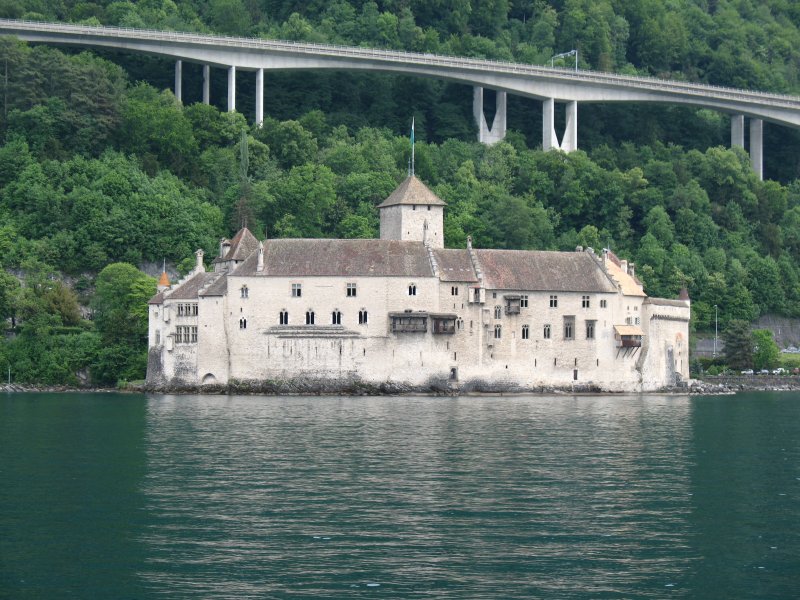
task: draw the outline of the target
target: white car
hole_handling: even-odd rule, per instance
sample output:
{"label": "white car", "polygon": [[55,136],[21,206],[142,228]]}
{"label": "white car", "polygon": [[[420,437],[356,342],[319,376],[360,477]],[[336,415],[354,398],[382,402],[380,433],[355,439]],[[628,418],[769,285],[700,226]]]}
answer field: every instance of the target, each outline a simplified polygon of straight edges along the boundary
{"label": "white car", "polygon": [[753,369],[745,369],[747,370],[742,370],[741,373],[743,375],[753,375],[754,373]]}

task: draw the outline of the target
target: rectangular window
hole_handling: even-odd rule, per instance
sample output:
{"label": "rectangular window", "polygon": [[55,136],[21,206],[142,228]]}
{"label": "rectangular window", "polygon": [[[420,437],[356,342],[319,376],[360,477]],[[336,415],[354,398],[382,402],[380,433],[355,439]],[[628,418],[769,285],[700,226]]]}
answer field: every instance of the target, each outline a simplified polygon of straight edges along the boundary
{"label": "rectangular window", "polygon": [[586,322],[586,338],[589,339],[594,339],[595,335],[595,321],[591,320],[587,321]]}
{"label": "rectangular window", "polygon": [[155,333],[155,343],[156,345],[160,345],[161,341],[161,332],[157,330]]}
{"label": "rectangular window", "polygon": [[550,308],[557,308],[558,306],[558,296],[556,295],[550,295],[549,304]]}
{"label": "rectangular window", "polygon": [[356,283],[347,283],[346,286],[346,296],[349,297],[356,297],[357,290]]}
{"label": "rectangular window", "polygon": [[551,325],[547,324],[545,324],[543,330],[543,338],[546,339],[550,339],[551,337]]}
{"label": "rectangular window", "polygon": [[184,304],[178,304],[177,307],[177,316],[184,316]]}
{"label": "rectangular window", "polygon": [[520,298],[520,307],[525,308],[529,307],[528,306],[528,295],[522,295]]}
{"label": "rectangular window", "polygon": [[198,304],[193,304],[192,307],[192,316],[198,316],[199,312],[198,311]]}
{"label": "rectangular window", "polygon": [[191,343],[197,343],[197,338],[198,330],[197,326],[192,326],[191,329]]}
{"label": "rectangular window", "polygon": [[636,316],[638,317],[635,317],[634,322],[635,325],[640,325],[640,317]]}
{"label": "rectangular window", "polygon": [[183,342],[188,344],[189,342],[190,344],[190,327],[183,327]]}
{"label": "rectangular window", "polygon": [[582,295],[582,308],[589,308],[590,306],[590,298],[588,295],[584,295],[583,297]]}
{"label": "rectangular window", "polygon": [[563,331],[565,340],[570,340],[574,339],[574,331],[575,319],[572,315],[568,317],[564,317],[564,322]]}
{"label": "rectangular window", "polygon": [[301,284],[297,283],[296,284],[292,284],[292,297],[301,297],[302,295],[302,289]]}

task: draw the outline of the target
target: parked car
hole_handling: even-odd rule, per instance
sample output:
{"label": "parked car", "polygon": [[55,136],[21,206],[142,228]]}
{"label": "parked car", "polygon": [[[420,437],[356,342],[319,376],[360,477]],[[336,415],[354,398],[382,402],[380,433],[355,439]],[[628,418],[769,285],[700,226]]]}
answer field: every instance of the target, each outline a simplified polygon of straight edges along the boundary
{"label": "parked car", "polygon": [[781,375],[789,372],[784,368],[782,367],[775,368],[772,372],[773,375]]}
{"label": "parked car", "polygon": [[741,373],[743,375],[753,375],[754,373],[753,369],[745,369],[747,370],[742,370]]}
{"label": "parked car", "polygon": [[761,369],[758,373],[761,375],[767,375],[770,373],[768,369]]}

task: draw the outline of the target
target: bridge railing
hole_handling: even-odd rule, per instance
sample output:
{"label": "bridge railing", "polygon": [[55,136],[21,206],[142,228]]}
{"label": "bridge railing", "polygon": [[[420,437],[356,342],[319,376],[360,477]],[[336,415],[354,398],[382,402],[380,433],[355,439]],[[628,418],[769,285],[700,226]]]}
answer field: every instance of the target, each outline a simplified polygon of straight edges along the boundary
{"label": "bridge railing", "polygon": [[107,37],[125,37],[166,42],[204,43],[216,46],[242,47],[338,57],[348,57],[446,67],[549,77],[564,80],[578,81],[648,89],[668,92],[707,96],[712,92],[715,97],[736,100],[755,100],[769,105],[793,108],[800,108],[800,97],[796,96],[707,84],[676,81],[646,76],[621,75],[589,70],[576,71],[569,69],[531,65],[491,59],[477,59],[453,56],[337,45],[226,36],[225,35],[167,31],[109,26],[93,26],[35,21],[0,19],[0,29],[36,32],[47,32]]}

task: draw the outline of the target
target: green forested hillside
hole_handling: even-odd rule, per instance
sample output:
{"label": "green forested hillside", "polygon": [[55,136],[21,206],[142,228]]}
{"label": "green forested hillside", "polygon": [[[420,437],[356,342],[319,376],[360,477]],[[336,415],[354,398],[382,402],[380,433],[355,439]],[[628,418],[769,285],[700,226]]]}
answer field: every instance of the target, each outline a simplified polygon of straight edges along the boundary
{"label": "green forested hillside", "polygon": [[[765,127],[765,174],[774,181],[758,182],[743,151],[729,149],[729,117],[703,110],[649,106],[581,106],[578,153],[540,152],[541,108],[536,102],[511,97],[508,140],[489,148],[476,143],[469,87],[401,76],[336,73],[268,73],[265,126],[251,128],[252,116],[198,104],[200,66],[185,65],[184,106],[171,94],[172,68],[170,61],[111,52],[93,53],[28,45],[8,38],[0,41],[2,104],[0,162],[0,308],[17,335],[0,346],[0,367],[8,362],[19,381],[73,382],[77,370],[88,368],[96,383],[143,376],[143,302],[155,287],[154,281],[119,264],[185,263],[197,246],[213,257],[219,236],[230,235],[244,220],[258,235],[366,237],[377,236],[377,206],[406,174],[409,155],[408,127],[413,114],[417,122],[416,173],[447,202],[446,244],[462,247],[468,234],[481,247],[571,249],[578,245],[609,248],[635,261],[648,293],[673,297],[684,284],[692,295],[695,328],[712,328],[716,304],[722,323],[772,313],[800,317],[800,135],[781,127]],[[579,47],[582,67],[645,74],[798,94],[800,8],[790,1],[639,0],[488,1],[288,2],[248,0],[91,2],[0,0],[0,16],[202,31],[373,46],[495,58],[544,64],[553,53]],[[253,107],[248,74],[240,74],[238,107]],[[215,72],[212,99],[224,99],[224,72]],[[94,323],[83,319],[78,304],[94,308]]]}

